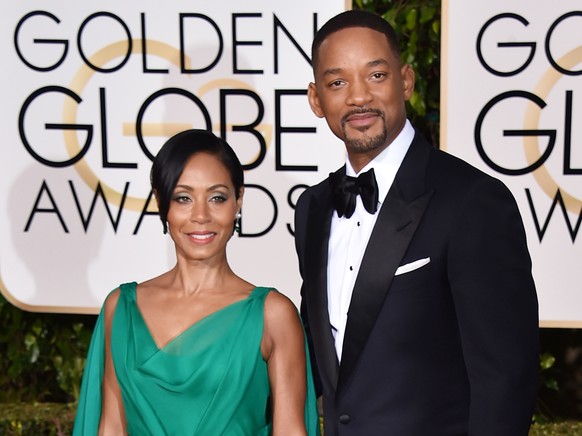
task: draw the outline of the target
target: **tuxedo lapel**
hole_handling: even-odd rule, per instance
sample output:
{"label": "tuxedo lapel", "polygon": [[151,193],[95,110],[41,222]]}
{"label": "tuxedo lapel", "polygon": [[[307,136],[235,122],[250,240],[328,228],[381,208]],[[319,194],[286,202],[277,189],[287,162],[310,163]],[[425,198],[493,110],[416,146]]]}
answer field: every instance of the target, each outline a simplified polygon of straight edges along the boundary
{"label": "tuxedo lapel", "polygon": [[396,270],[399,266],[432,195],[432,191],[425,189],[425,174],[431,148],[422,140],[416,136],[384,201],[364,255],[354,288],[349,309],[338,383],[338,390],[344,386],[356,364],[385,299]]}
{"label": "tuxedo lapel", "polygon": [[307,231],[305,261],[306,268],[304,284],[308,287],[304,290],[304,298],[308,299],[306,304],[309,320],[309,326],[314,347],[317,351],[317,363],[320,376],[327,386],[331,386],[335,390],[338,378],[339,366],[330,324],[328,309],[327,286],[328,245],[333,208],[329,183],[325,187],[321,195],[312,197],[308,211],[309,215],[308,219],[309,227]]}

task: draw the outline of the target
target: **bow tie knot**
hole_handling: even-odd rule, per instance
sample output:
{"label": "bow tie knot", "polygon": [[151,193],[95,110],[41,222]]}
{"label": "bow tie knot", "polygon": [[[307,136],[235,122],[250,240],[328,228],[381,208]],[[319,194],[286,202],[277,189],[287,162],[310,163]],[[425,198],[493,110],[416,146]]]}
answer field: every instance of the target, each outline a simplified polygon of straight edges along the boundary
{"label": "bow tie knot", "polygon": [[334,205],[339,217],[345,216],[349,219],[355,211],[356,201],[356,197],[359,195],[366,210],[372,215],[376,212],[378,204],[378,188],[373,168],[368,171],[359,175],[357,178],[348,176],[344,173],[330,173],[330,180],[334,201]]}

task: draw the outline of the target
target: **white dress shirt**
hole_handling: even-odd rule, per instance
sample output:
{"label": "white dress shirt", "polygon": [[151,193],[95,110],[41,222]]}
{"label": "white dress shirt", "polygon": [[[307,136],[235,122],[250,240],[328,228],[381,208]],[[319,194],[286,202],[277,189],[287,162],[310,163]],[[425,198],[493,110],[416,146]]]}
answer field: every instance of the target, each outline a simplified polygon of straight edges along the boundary
{"label": "white dress shirt", "polygon": [[328,307],[330,322],[338,360],[341,361],[342,352],[349,307],[354,286],[365,250],[383,202],[392,184],[397,172],[414,137],[414,129],[407,119],[403,129],[391,144],[357,174],[353,169],[348,159],[346,159],[346,175],[354,177],[374,167],[379,193],[379,206],[375,214],[368,213],[364,207],[361,198],[357,195],[355,213],[349,218],[343,217],[339,218],[335,210],[332,217],[328,250],[328,267],[327,272],[328,292]]}

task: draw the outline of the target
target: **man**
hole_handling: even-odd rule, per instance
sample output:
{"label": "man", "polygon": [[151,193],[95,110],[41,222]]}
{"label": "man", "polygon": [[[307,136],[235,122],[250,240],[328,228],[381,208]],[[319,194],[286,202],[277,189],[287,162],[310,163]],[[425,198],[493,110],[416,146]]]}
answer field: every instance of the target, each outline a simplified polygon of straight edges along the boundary
{"label": "man", "polygon": [[[512,436],[528,434],[537,386],[538,358],[538,323],[537,300],[523,225],[513,197],[501,182],[428,144],[407,120],[405,103],[413,93],[415,76],[411,66],[401,63],[396,33],[381,17],[361,11],[348,11],[333,18],[318,31],[311,48],[315,82],[309,84],[308,99],[315,116],[324,117],[333,133],[346,144],[347,164],[320,184],[305,190],[297,205],[295,229],[296,245],[302,277],[302,311],[322,394],[325,436],[344,435],[461,435]],[[345,176],[363,175],[358,181]]]}

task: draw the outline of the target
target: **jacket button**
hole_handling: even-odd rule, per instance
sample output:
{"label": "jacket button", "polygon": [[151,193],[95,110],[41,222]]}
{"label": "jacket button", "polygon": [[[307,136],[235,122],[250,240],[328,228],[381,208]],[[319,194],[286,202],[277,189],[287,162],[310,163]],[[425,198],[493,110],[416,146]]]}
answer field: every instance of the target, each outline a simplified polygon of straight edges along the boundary
{"label": "jacket button", "polygon": [[344,425],[349,423],[351,419],[351,417],[347,414],[343,414],[339,416],[339,422]]}

